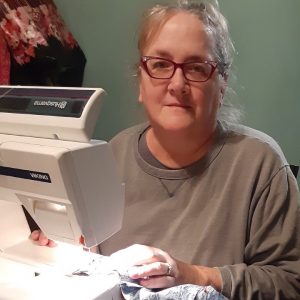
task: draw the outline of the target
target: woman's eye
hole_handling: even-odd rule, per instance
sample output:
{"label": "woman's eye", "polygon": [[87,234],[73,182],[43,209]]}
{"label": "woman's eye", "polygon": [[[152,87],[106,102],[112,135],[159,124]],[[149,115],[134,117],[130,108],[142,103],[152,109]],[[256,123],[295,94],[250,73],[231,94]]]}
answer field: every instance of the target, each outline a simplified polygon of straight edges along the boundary
{"label": "woman's eye", "polygon": [[189,72],[202,73],[206,73],[206,68],[204,64],[193,64],[189,66],[189,69],[188,67]]}
{"label": "woman's eye", "polygon": [[153,69],[161,69],[168,68],[170,67],[170,63],[163,61],[157,61],[153,63],[152,66]]}

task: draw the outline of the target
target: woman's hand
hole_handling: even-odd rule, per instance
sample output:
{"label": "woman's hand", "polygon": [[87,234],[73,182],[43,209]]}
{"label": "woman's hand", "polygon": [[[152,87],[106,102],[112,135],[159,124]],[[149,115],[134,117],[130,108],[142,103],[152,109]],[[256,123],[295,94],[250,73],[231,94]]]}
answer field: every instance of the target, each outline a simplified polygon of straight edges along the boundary
{"label": "woman's hand", "polygon": [[179,273],[176,261],[165,252],[159,249],[142,245],[135,244],[125,249],[118,251],[111,255],[114,264],[116,265],[120,272],[126,271],[129,277],[133,279],[138,279],[140,284],[149,288],[164,288],[173,286],[177,284],[176,281],[179,276]]}
{"label": "woman's hand", "polygon": [[191,265],[177,260],[173,258],[166,252],[160,249],[136,244],[122,250],[118,251],[111,255],[114,264],[119,267],[119,271],[126,269],[129,277],[133,279],[137,279],[142,286],[149,288],[166,288],[187,283],[206,286],[207,285],[211,285],[216,289],[220,291],[221,289],[222,282],[220,273],[218,269]]}
{"label": "woman's hand", "polygon": [[56,243],[52,240],[48,239],[41,230],[35,230],[31,233],[30,238],[34,241],[35,241],[41,246],[55,247],[56,245]]}

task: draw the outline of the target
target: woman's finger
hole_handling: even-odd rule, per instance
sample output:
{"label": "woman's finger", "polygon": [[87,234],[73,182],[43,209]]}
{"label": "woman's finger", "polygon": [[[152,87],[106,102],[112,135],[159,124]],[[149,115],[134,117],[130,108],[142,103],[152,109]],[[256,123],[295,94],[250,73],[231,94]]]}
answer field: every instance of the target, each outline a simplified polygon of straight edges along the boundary
{"label": "woman's finger", "polygon": [[35,230],[31,233],[30,238],[34,241],[38,241],[41,231],[39,230]]}
{"label": "woman's finger", "polygon": [[145,287],[150,289],[157,288],[166,288],[173,287],[175,284],[175,278],[170,276],[152,276],[152,277],[141,279],[139,280],[139,284]]}
{"label": "woman's finger", "polygon": [[31,233],[30,238],[34,241],[35,241],[41,246],[55,247],[57,245],[54,241],[47,238],[41,230],[35,230]]}
{"label": "woman's finger", "polygon": [[44,246],[48,245],[49,241],[49,239],[42,233],[44,232],[40,232],[39,238],[38,241],[39,245]]}
{"label": "woman's finger", "polygon": [[110,256],[112,260],[112,261],[116,267],[120,267],[124,269],[128,268],[135,265],[143,265],[149,263],[162,260],[161,259],[161,258],[156,255],[156,249],[154,248],[142,245],[134,244],[136,245],[129,246],[129,247],[118,251],[114,253]]}
{"label": "woman's finger", "polygon": [[172,276],[172,268],[170,264],[162,262],[156,262],[152,263],[139,266],[134,266],[128,269],[127,274],[133,279],[137,279],[146,277],[157,276]]}
{"label": "woman's finger", "polygon": [[58,246],[57,245],[55,242],[56,241],[54,241],[50,239],[49,238],[47,246],[51,248]]}

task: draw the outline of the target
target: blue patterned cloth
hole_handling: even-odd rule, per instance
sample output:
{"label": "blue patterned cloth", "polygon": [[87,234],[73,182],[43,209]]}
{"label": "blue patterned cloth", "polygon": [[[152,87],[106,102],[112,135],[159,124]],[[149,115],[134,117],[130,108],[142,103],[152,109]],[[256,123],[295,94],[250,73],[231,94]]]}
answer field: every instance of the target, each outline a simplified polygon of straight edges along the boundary
{"label": "blue patterned cloth", "polygon": [[122,279],[120,285],[121,290],[123,297],[127,300],[173,300],[177,299],[184,300],[226,300],[226,298],[212,287],[210,286],[200,286],[189,284],[182,285],[164,289],[151,290],[141,286],[135,281]]}

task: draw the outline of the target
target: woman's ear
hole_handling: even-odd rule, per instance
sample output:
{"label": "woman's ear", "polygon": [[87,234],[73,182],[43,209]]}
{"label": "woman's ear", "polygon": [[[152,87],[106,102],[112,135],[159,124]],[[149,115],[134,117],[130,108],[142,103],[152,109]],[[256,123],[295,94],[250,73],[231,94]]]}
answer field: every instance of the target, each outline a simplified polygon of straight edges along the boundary
{"label": "woman's ear", "polygon": [[139,84],[139,92],[138,101],[141,103],[143,103],[142,91],[141,82],[141,67],[139,66],[137,70],[137,77]]}
{"label": "woman's ear", "polygon": [[223,103],[223,101],[225,94],[226,90],[228,81],[228,75],[226,74],[222,76],[222,81],[220,89],[220,107]]}
{"label": "woman's ear", "polygon": [[141,82],[139,82],[139,90],[138,101],[139,103],[143,103],[143,94]]}
{"label": "woman's ear", "polygon": [[138,89],[140,89],[139,93],[138,100],[139,103],[143,103],[141,92],[141,88]]}

